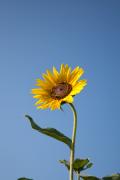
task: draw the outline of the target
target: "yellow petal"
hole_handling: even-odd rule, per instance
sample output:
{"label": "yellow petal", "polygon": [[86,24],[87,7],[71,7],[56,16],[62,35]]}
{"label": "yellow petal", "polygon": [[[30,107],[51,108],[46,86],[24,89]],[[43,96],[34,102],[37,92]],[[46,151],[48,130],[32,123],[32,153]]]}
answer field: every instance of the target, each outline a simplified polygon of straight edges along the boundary
{"label": "yellow petal", "polygon": [[50,106],[51,110],[60,109],[60,101],[56,100],[52,103],[51,104]]}
{"label": "yellow petal", "polygon": [[36,108],[38,109],[45,109],[49,108],[49,103],[45,104],[41,104],[41,105]]}
{"label": "yellow petal", "polygon": [[68,80],[70,77],[71,68],[67,65],[69,64],[64,65],[63,63],[61,66],[59,77],[59,82],[68,82]]}
{"label": "yellow petal", "polygon": [[47,81],[47,82],[49,86],[49,87],[53,87],[55,84],[47,74],[44,74],[42,75],[45,81]]}
{"label": "yellow petal", "polygon": [[71,68],[69,68],[66,74],[66,78],[68,83],[69,83],[71,74]]}
{"label": "yellow petal", "polygon": [[77,72],[78,72],[79,68],[79,66],[78,66],[75,68],[74,69],[71,73],[71,79],[73,75]]}
{"label": "yellow petal", "polygon": [[49,103],[49,105],[52,101],[52,98],[47,96],[43,97],[42,95],[39,100],[34,104],[37,105],[42,103],[45,104]]}
{"label": "yellow petal", "polygon": [[65,80],[65,74],[64,76],[65,72],[65,68],[64,64],[62,64],[60,70],[59,78],[58,81],[60,82],[64,82]]}
{"label": "yellow petal", "polygon": [[69,68],[68,64],[66,64],[65,67],[65,72],[67,72]]}
{"label": "yellow petal", "polygon": [[35,104],[35,105],[39,105],[39,104],[43,103],[43,102],[40,98]]}
{"label": "yellow petal", "polygon": [[63,99],[64,102],[71,103],[74,101],[73,97],[70,95],[69,95]]}
{"label": "yellow petal", "polygon": [[48,70],[47,69],[47,74],[50,81],[55,85],[56,83],[56,79],[52,73]]}
{"label": "yellow petal", "polygon": [[36,83],[37,81],[36,86],[40,86],[42,88],[46,90],[47,89],[51,89],[51,84],[45,81],[45,80],[38,79],[37,78]]}
{"label": "yellow petal", "polygon": [[41,97],[41,95],[34,95],[33,98],[37,98],[36,99]]}
{"label": "yellow petal", "polygon": [[71,71],[71,69],[68,65],[67,63],[64,68],[63,77],[64,75],[64,82],[69,82]]}
{"label": "yellow petal", "polygon": [[32,89],[31,92],[32,94],[41,95],[47,95],[48,93],[48,92],[38,88],[39,89]]}
{"label": "yellow petal", "polygon": [[65,69],[64,64],[61,64],[60,73],[61,74],[63,74]]}
{"label": "yellow petal", "polygon": [[59,74],[55,67],[53,67],[53,73],[57,81]]}
{"label": "yellow petal", "polygon": [[80,81],[76,83],[76,84],[73,88],[70,94],[71,95],[75,95],[81,92],[83,88],[87,85],[87,81],[85,80],[80,80]]}
{"label": "yellow petal", "polygon": [[81,68],[78,69],[80,70],[78,70],[74,73],[73,74],[69,82],[71,85],[74,85],[82,75],[84,72],[85,71]]}

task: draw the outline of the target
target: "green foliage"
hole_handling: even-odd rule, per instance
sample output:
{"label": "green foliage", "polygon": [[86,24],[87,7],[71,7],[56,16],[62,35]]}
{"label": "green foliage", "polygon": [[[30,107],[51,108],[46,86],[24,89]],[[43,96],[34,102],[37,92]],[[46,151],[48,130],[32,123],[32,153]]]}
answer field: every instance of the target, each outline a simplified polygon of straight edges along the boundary
{"label": "green foliage", "polygon": [[102,180],[120,180],[120,174],[114,174],[110,176],[103,177]]}
{"label": "green foliage", "polygon": [[69,161],[65,160],[59,160],[59,161],[62,165],[63,163],[65,167],[69,170],[70,169],[70,165]]}
{"label": "green foliage", "polygon": [[[110,176],[106,176],[102,178],[100,178],[93,176],[86,176],[80,175],[80,178],[83,180],[120,180],[120,174],[114,174]],[[69,171],[69,162],[65,160],[60,160],[60,163],[64,164],[67,168]],[[34,179],[30,179],[28,178],[23,177],[16,180],[32,180]],[[75,163],[77,166],[78,168],[78,165],[76,163],[75,161]],[[78,161],[77,163],[79,164]]]}
{"label": "green foliage", "polygon": [[[81,174],[81,171],[85,170],[92,167],[93,165],[94,164],[90,162],[89,159],[75,159],[73,163],[73,169],[76,174],[78,177],[79,178],[83,180],[120,180],[120,174],[114,174],[110,176],[107,176],[100,178],[93,176],[86,176]],[[51,137],[59,141],[64,143],[69,146],[70,150],[71,149],[71,145],[72,143],[71,139],[63,134],[57,130],[53,128],[42,128],[36,124],[32,118],[28,115],[26,115],[26,117],[30,122],[32,128],[41,133]],[[59,162],[63,164],[64,164],[64,165],[68,170],[69,172],[70,168],[70,164],[69,161],[65,160],[60,160]],[[30,179],[28,178],[23,177],[16,180],[32,180],[34,179]]]}
{"label": "green foliage", "polygon": [[90,160],[86,159],[76,159],[73,164],[74,170],[78,173],[91,167],[92,167],[93,164],[88,161]]}
{"label": "green foliage", "polygon": [[79,176],[84,180],[120,180],[120,174],[114,174],[110,176],[106,176],[102,178],[94,177],[96,176],[81,176],[83,175]]}
{"label": "green foliage", "polygon": [[100,180],[100,178],[93,176],[79,176],[84,180]]}
{"label": "green foliage", "polygon": [[71,139],[63,134],[57,130],[53,128],[42,128],[36,124],[32,118],[33,117],[31,117],[28,115],[24,116],[27,117],[28,120],[30,121],[32,128],[43,134],[44,134],[58,140],[59,141],[63,142],[67,145],[68,145],[70,149],[71,147],[71,143],[72,143]]}
{"label": "green foliage", "polygon": [[23,177],[16,180],[32,180],[34,179],[30,179],[28,178]]}
{"label": "green foliage", "polygon": [[[73,170],[78,174],[82,171],[87,169],[91,167],[92,167],[93,164],[87,159],[75,159],[73,163]],[[67,167],[68,171],[70,169],[70,165],[69,161],[65,160],[60,160],[59,162],[65,165],[65,167]]]}

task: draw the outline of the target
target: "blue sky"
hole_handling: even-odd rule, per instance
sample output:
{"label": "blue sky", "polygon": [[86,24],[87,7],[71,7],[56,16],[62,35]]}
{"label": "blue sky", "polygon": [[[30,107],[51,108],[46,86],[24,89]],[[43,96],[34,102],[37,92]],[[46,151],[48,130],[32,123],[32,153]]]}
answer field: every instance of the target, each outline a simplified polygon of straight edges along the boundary
{"label": "blue sky", "polygon": [[68,106],[64,104],[64,113],[58,110],[54,111],[46,110],[37,110],[34,105],[34,100],[30,94],[30,90],[34,87],[35,79],[41,77],[47,68],[52,69],[53,64],[59,69],[61,63],[68,64],[73,68],[79,65],[85,70],[84,78],[88,79],[88,85],[80,94],[76,96],[74,101],[78,114],[78,125],[76,145],[76,157],[84,158],[89,157],[94,164],[93,168],[86,173],[98,176],[102,176],[118,172],[120,172],[120,140],[120,84],[120,0],[106,0],[59,0],[39,0],[1,1],[0,2],[0,80],[1,84],[0,113],[0,179],[5,180],[15,180],[20,177],[25,176],[36,180],[45,179],[43,180],[52,179],[64,180],[68,179],[68,174],[66,170],[58,161],[60,159],[69,159],[69,149],[63,144],[32,130],[29,124],[24,117],[25,113],[31,115],[41,127],[53,127],[60,130],[66,135],[71,136],[72,126],[72,114]]}

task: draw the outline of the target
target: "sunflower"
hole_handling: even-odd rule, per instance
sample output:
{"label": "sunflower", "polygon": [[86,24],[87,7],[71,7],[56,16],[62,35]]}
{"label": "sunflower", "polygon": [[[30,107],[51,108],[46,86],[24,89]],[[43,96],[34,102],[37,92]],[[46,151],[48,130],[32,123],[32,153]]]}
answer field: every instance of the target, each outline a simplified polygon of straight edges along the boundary
{"label": "sunflower", "polygon": [[36,105],[38,109],[43,109],[50,108],[51,110],[60,109],[61,105],[64,103],[72,103],[73,101],[73,96],[81,92],[81,91],[87,83],[87,81],[85,80],[79,80],[79,79],[82,75],[84,72],[84,70],[78,66],[73,70],[66,64],[67,65],[62,64],[60,68],[60,72],[57,71],[55,67],[53,67],[53,72],[52,72],[48,70],[45,72],[47,73],[42,75],[43,79],[37,79],[36,82],[37,82],[36,85],[37,86],[39,87],[35,89],[32,89],[32,94],[34,94],[33,98],[35,98],[39,100],[34,104]]}

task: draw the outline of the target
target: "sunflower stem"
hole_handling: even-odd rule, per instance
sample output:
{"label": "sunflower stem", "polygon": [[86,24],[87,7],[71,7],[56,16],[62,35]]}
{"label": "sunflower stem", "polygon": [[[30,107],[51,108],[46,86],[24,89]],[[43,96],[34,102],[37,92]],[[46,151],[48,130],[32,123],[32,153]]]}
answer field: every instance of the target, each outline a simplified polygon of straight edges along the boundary
{"label": "sunflower stem", "polygon": [[80,174],[78,172],[77,176],[77,180],[80,180]]}
{"label": "sunflower stem", "polygon": [[70,179],[71,180],[75,179],[74,178],[73,169],[74,156],[75,152],[75,143],[76,137],[77,123],[77,113],[75,108],[73,104],[71,103],[69,103],[71,109],[73,113],[74,120],[73,125],[72,140],[71,148],[70,153],[70,173],[69,171],[70,175],[69,173]]}

